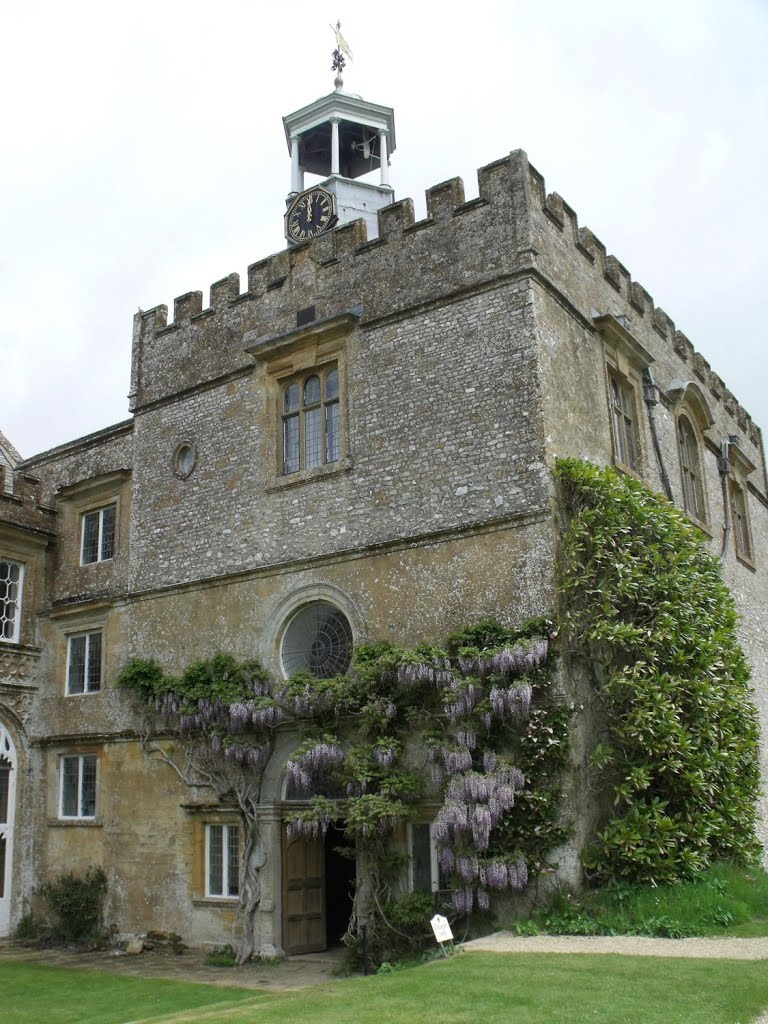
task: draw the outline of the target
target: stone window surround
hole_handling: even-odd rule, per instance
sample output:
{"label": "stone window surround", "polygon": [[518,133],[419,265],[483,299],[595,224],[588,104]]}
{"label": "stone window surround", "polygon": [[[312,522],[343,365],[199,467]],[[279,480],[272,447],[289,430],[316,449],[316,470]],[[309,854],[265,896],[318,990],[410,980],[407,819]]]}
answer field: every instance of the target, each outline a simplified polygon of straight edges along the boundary
{"label": "stone window surround", "polygon": [[[642,374],[653,362],[653,357],[632,335],[626,325],[624,317],[619,318],[611,314],[593,314],[593,320],[602,340],[605,371],[605,388],[609,414],[614,463],[620,468],[634,475],[642,476],[644,468],[644,449],[640,424],[640,397],[643,393]],[[631,421],[634,465],[628,465],[621,457],[622,450],[626,447],[616,436],[616,429],[614,421],[615,407],[612,391],[612,380],[622,386],[629,400],[629,417]]]}
{"label": "stone window surround", "polygon": [[[127,514],[126,501],[126,485],[132,475],[130,469],[122,469],[85,479],[60,488],[57,493],[58,500],[72,515],[77,517],[79,525],[77,553],[72,562],[82,569],[89,570],[108,561],[113,561],[121,555],[121,531],[124,518]],[[113,558],[84,564],[82,560],[83,526],[83,514],[96,511],[111,505],[115,505],[114,548]]]}
{"label": "stone window surround", "polygon": [[[682,504],[689,516],[695,524],[709,533],[708,525],[710,518],[703,459],[706,449],[707,433],[713,426],[715,421],[703,391],[697,381],[676,379],[669,384],[667,393],[675,419],[676,438],[681,477]],[[686,492],[685,471],[683,465],[684,454],[682,450],[680,438],[680,424],[684,421],[688,423],[697,449],[695,453],[700,483],[701,515],[697,516],[690,506],[690,497]]]}
{"label": "stone window surround", "polygon": [[[279,335],[264,339],[255,338],[253,331],[245,335],[245,349],[257,363],[262,365],[265,375],[265,392],[268,410],[268,421],[274,424],[274,436],[269,457],[271,483],[268,490],[292,485],[349,469],[351,465],[348,441],[348,411],[346,373],[346,346],[348,338],[358,324],[363,311],[359,307],[334,316],[321,319]],[[292,379],[306,379],[314,368],[322,375],[334,366],[339,370],[339,459],[310,469],[302,469],[286,475],[283,471],[283,400],[284,388]]]}
{"label": "stone window surround", "polygon": [[[0,555],[0,562],[8,566],[9,577],[5,580],[0,580],[0,585],[4,584],[8,586],[15,582],[16,586],[16,595],[13,601],[4,596],[2,603],[3,612],[1,621],[4,626],[6,622],[11,622],[13,626],[12,632],[10,636],[3,635],[6,630],[0,627],[0,643],[18,644],[20,635],[25,568],[25,564],[17,559],[5,555],[4,550]],[[11,567],[18,568],[20,577],[15,581],[11,581],[10,577]],[[12,618],[8,617],[9,607],[13,606],[13,613]]]}
{"label": "stone window surround", "polygon": [[418,828],[428,828],[430,867],[430,888],[432,892],[438,891],[440,877],[437,850],[434,834],[433,821],[419,819],[408,823],[406,832],[407,838],[408,873],[408,891],[415,891],[416,880],[414,868],[414,845],[415,837],[414,830]]}
{"label": "stone window surround", "polygon": [[[99,754],[93,750],[84,750],[75,752],[62,752],[56,755],[58,777],[57,792],[57,815],[59,823],[68,824],[92,824],[97,822],[99,818],[100,776]],[[77,814],[64,814],[64,797],[65,763],[77,760]],[[84,791],[86,760],[93,761],[93,791],[92,796],[94,810],[93,814],[82,814],[82,807]]]}
{"label": "stone window surround", "polygon": [[[96,625],[84,626],[76,631],[67,634],[66,671],[65,692],[66,696],[88,696],[100,692],[104,683],[105,647],[103,621]],[[83,690],[73,689],[71,680],[73,649],[73,641],[85,637],[85,656],[83,681]],[[98,686],[89,685],[89,678],[91,674],[91,650],[92,644],[91,637],[99,636],[98,669]]]}
{"label": "stone window surround", "polygon": [[[80,515],[81,525],[81,556],[80,565],[84,566],[112,560],[117,550],[117,502],[111,502],[103,506],[85,511]],[[95,522],[97,526],[96,541],[94,557],[86,557],[86,542],[89,525]]]}
{"label": "stone window surround", "polygon": [[[737,559],[752,570],[756,569],[754,558],[754,548],[751,531],[748,492],[749,494],[748,477],[756,468],[743,452],[733,437],[728,446],[729,475],[728,480],[728,499],[734,543],[734,549]],[[737,510],[740,514],[740,528],[737,529],[736,514]],[[736,508],[737,501],[741,503],[740,508]]]}
{"label": "stone window surround", "polygon": [[697,432],[689,416],[683,413],[677,417],[676,422],[683,505],[687,514],[695,523],[706,525],[708,519],[703,471],[701,456],[702,448]]}
{"label": "stone window surround", "polygon": [[[204,826],[205,830],[205,898],[211,900],[238,901],[241,883],[242,847],[242,831],[238,822],[215,822],[207,821]],[[220,846],[218,852],[221,858],[221,892],[211,892],[211,864],[214,836]],[[232,879],[229,874],[233,866],[231,862],[231,841],[234,833],[236,848],[236,862],[234,866],[238,877],[234,880],[236,891],[232,891]],[[214,829],[220,829],[221,833],[214,833]]]}
{"label": "stone window surround", "polygon": [[[304,471],[308,473],[340,461],[340,416],[341,404],[340,377],[337,364],[330,361],[322,366],[313,366],[297,375],[282,382],[282,474],[288,476]],[[308,452],[307,448],[310,418],[318,414],[314,427],[317,443],[316,460],[311,466],[307,465]],[[314,399],[306,397],[308,386],[313,380],[317,381],[317,395]],[[291,455],[288,454],[288,425],[295,426],[290,442]],[[335,410],[335,426],[331,427],[330,410]],[[330,381],[335,372],[335,391],[330,388]],[[334,440],[333,450],[329,451],[330,440]],[[295,400],[289,401],[291,393]]]}
{"label": "stone window surround", "polygon": [[361,631],[359,625],[363,621],[360,611],[353,603],[348,594],[335,584],[320,580],[298,587],[282,598],[270,609],[265,609],[265,625],[260,655],[264,664],[273,668],[281,678],[286,678],[282,668],[281,650],[284,634],[296,614],[303,606],[318,602],[326,602],[332,604],[341,611],[346,618],[352,632],[353,642],[360,642]]}
{"label": "stone window surround", "polygon": [[209,895],[208,852],[209,825],[217,825],[240,828],[239,847],[240,883],[242,880],[243,840],[240,817],[237,809],[232,806],[193,804],[182,805],[183,809],[191,818],[191,838],[192,842],[191,861],[190,893],[193,905],[229,910],[237,906],[239,896],[223,896]]}

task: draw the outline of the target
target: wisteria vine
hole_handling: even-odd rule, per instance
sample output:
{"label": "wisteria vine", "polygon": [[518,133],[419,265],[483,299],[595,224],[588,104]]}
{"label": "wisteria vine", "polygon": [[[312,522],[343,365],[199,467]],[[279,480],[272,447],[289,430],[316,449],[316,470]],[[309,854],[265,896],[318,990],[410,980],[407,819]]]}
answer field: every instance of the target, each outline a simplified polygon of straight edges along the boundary
{"label": "wisteria vine", "polygon": [[454,912],[465,915],[490,908],[493,895],[521,891],[544,864],[544,853],[563,838],[556,825],[557,777],[565,753],[566,717],[560,714],[558,728],[550,731],[543,761],[537,722],[553,708],[550,682],[552,626],[536,619],[514,630],[489,620],[449,637],[445,651],[425,646],[409,650],[385,642],[358,649],[352,675],[326,681],[299,674],[286,682],[272,680],[257,662],[239,663],[224,654],[191,666],[178,678],[169,677],[155,662],[132,662],[122,671],[120,681],[178,733],[240,771],[264,771],[272,755],[277,731],[294,730],[297,744],[285,767],[287,784],[301,804],[287,820],[289,836],[322,837],[334,821],[353,839],[364,843],[375,882],[387,888],[386,872],[397,871],[395,832],[397,824],[413,818],[423,801],[442,804],[433,823],[443,884],[451,890]]}

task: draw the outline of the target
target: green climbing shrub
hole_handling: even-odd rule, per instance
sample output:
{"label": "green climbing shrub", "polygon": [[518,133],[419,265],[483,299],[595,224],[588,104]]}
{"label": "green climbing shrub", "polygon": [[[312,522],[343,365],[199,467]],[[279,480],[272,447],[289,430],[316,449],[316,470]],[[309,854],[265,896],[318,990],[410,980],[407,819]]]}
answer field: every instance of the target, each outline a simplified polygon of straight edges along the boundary
{"label": "green climbing shrub", "polygon": [[736,634],[737,618],[733,600],[722,578],[718,560],[708,552],[703,537],[680,509],[628,476],[576,460],[560,460],[555,471],[567,516],[559,557],[559,590],[564,654],[591,667],[604,734],[593,752],[592,766],[612,795],[612,810],[584,862],[599,880],[621,879],[655,884],[691,877],[716,860],[750,861],[759,851],[755,830],[759,778],[757,718],[748,683],[750,673]]}

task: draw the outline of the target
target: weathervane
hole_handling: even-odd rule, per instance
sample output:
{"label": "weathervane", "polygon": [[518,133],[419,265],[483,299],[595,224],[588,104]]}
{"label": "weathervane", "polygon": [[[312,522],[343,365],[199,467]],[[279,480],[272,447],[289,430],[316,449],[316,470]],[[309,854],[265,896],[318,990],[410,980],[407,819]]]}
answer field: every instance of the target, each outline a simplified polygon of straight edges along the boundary
{"label": "weathervane", "polygon": [[337,20],[336,27],[330,26],[335,35],[336,45],[332,55],[332,70],[337,71],[337,77],[335,83],[339,89],[343,83],[341,74],[346,64],[344,54],[352,61],[353,57],[352,52],[340,31],[341,27],[340,20]]}

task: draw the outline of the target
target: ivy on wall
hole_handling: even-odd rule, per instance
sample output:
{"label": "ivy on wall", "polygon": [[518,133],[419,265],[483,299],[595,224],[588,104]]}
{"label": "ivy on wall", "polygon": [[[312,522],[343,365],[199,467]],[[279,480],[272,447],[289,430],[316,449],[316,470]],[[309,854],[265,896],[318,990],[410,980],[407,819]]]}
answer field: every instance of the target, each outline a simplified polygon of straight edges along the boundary
{"label": "ivy on wall", "polygon": [[749,670],[736,633],[737,618],[732,598],[722,579],[719,562],[707,550],[702,535],[674,505],[627,476],[577,460],[561,460],[555,469],[567,518],[558,562],[563,652],[589,666],[596,689],[604,736],[592,753],[592,762],[612,794],[612,812],[584,861],[600,880],[616,878],[654,883],[690,877],[716,859],[750,859],[758,853],[755,828],[759,780],[757,719],[748,683]]}

